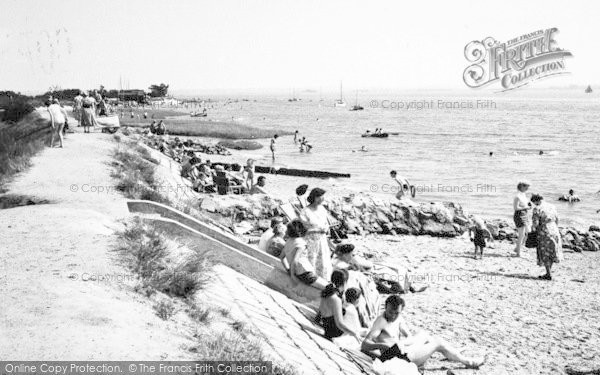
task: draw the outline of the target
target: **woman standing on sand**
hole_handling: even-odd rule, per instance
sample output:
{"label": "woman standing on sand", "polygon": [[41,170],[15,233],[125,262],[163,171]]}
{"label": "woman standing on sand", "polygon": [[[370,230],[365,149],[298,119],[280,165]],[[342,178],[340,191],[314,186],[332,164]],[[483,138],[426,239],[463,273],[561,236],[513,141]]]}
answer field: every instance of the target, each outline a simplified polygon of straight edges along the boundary
{"label": "woman standing on sand", "polygon": [[536,206],[533,210],[533,227],[537,234],[537,261],[539,266],[543,265],[546,269],[546,274],[538,277],[541,279],[551,280],[551,268],[554,263],[559,263],[563,260],[562,241],[558,226],[558,216],[555,206],[548,203],[543,202],[543,196],[535,194],[531,197],[531,202]]}
{"label": "woman standing on sand", "polygon": [[520,256],[521,249],[524,245],[527,233],[531,231],[531,222],[529,216],[529,210],[531,209],[531,205],[525,193],[530,186],[528,182],[522,181],[518,183],[517,188],[518,192],[513,201],[514,211],[513,219],[518,232],[517,244],[514,250],[516,257]]}
{"label": "woman standing on sand", "polygon": [[309,205],[302,210],[300,214],[300,218],[307,229],[307,233],[305,238],[307,245],[307,255],[309,260],[314,267],[316,274],[326,280],[329,280],[332,271],[332,267],[330,250],[328,245],[327,236],[329,229],[328,215],[327,211],[323,206],[325,190],[318,188],[312,189],[307,198]]}

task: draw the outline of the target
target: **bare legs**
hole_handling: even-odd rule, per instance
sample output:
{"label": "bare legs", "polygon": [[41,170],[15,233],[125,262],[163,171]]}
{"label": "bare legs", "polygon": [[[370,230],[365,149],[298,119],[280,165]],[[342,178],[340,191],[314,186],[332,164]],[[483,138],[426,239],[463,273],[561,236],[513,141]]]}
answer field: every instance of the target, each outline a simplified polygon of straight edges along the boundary
{"label": "bare legs", "polygon": [[516,246],[514,250],[517,257],[520,257],[521,248],[524,246],[525,240],[527,233],[527,226],[523,226],[518,228],[518,235],[517,242]]}
{"label": "bare legs", "polygon": [[474,255],[474,259],[477,259],[478,250],[479,248],[480,257],[482,260],[483,256],[483,248],[476,245],[475,244]]}
{"label": "bare legs", "polygon": [[63,148],[63,130],[64,124],[60,124],[59,126],[58,123],[56,127],[52,129],[51,142],[50,147],[52,148],[54,143],[54,139],[56,135],[58,135],[59,143],[59,147]]}
{"label": "bare legs", "polygon": [[445,356],[448,360],[461,363],[467,366],[467,367],[476,368],[480,366],[485,362],[485,358],[477,358],[464,356],[459,349],[454,347],[446,341],[436,337],[431,336],[425,332],[421,332],[409,339],[411,341],[409,345],[404,346],[410,361],[421,367],[435,352],[438,352]]}

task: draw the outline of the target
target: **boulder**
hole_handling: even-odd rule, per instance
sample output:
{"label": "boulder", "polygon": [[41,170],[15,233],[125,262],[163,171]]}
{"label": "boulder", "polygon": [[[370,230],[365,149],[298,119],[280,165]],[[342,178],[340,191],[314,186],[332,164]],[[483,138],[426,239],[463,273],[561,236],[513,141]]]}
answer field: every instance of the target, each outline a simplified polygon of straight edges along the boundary
{"label": "boulder", "polygon": [[428,220],[423,223],[420,233],[432,236],[439,237],[455,237],[459,234],[455,229],[452,223],[440,223],[434,220]]}
{"label": "boulder", "polygon": [[399,234],[414,234],[412,228],[411,228],[406,224],[403,221],[395,220],[392,224],[395,232]]}

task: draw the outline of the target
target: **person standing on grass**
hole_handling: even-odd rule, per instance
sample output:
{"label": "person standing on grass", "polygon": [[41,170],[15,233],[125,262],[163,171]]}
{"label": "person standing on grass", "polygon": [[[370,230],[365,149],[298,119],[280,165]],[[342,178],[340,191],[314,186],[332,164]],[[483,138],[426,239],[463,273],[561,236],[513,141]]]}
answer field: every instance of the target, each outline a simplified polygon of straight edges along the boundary
{"label": "person standing on grass", "polygon": [[52,103],[47,102],[47,109],[50,115],[51,120],[52,132],[50,146],[52,149],[54,142],[55,135],[59,137],[59,147],[63,149],[63,128],[67,119],[67,114],[65,109],[60,106],[58,99],[54,99]]}
{"label": "person standing on grass", "polygon": [[270,145],[270,149],[272,153],[272,159],[275,160],[275,144],[278,137],[278,135],[276,134],[271,138]]}

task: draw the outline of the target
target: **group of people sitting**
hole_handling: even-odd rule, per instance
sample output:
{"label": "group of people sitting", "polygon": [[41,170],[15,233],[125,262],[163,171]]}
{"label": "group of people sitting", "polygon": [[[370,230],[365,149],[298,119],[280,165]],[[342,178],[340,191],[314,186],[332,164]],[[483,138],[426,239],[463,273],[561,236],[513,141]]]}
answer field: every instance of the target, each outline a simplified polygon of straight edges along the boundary
{"label": "group of people sitting", "polygon": [[[377,265],[355,254],[355,246],[345,240],[328,240],[329,225],[328,212],[323,206],[325,190],[313,188],[306,199],[303,198],[309,186],[301,184],[296,191],[297,218],[290,219],[286,226],[282,217],[273,218],[269,229],[261,236],[258,247],[273,256],[278,257],[294,284],[309,285],[321,291],[321,300],[316,320],[324,331],[324,336],[339,343],[338,338],[356,338],[361,345],[361,350],[367,354],[385,359],[397,357],[420,366],[435,352],[440,352],[450,360],[460,362],[470,367],[477,367],[484,363],[484,358],[472,358],[462,355],[460,351],[441,339],[423,333],[413,334],[400,314],[404,306],[404,300],[396,293],[420,292],[426,288],[416,288],[410,284],[408,275],[402,275],[406,284],[382,291],[379,276],[382,269],[376,269]],[[385,311],[380,314],[378,310],[378,291],[390,295],[385,302]]]}
{"label": "group of people sitting", "polygon": [[209,160],[202,161],[202,159],[195,151],[186,151],[182,159],[181,176],[188,179],[192,182],[192,189],[198,192],[209,193],[221,192],[217,188],[226,184],[226,189],[230,189],[232,192],[242,194],[267,194],[264,188],[266,185],[266,176],[259,176],[255,181],[253,176],[244,176],[244,171],[240,176],[239,172],[241,168],[238,164],[232,166],[220,164],[214,164]]}
{"label": "group of people sitting", "polygon": [[160,120],[158,124],[153,120],[149,127],[149,132],[150,134],[161,135],[166,135],[167,133],[166,125],[164,124],[163,120]]}

